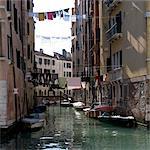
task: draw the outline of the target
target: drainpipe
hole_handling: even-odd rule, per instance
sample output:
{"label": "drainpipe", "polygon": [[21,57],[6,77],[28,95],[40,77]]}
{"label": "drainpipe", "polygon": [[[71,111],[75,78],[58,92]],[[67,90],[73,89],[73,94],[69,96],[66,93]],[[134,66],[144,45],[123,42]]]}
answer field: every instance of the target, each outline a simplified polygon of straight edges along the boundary
{"label": "drainpipe", "polygon": [[[145,2],[146,16],[145,14],[146,18],[146,53],[147,57],[146,55],[147,59],[146,57],[147,70],[147,74],[149,77],[150,73],[150,2],[148,1]],[[146,104],[146,114],[145,119],[147,122],[147,127],[150,128],[150,109],[149,111],[150,105],[150,92],[149,88],[150,84],[149,78],[147,83],[148,83],[147,95]]]}

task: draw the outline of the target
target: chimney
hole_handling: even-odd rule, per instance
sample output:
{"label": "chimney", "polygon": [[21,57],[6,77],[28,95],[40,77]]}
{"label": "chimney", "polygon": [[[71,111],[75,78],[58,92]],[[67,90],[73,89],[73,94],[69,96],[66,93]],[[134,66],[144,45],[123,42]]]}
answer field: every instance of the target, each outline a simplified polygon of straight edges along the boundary
{"label": "chimney", "polygon": [[65,49],[62,49],[62,55],[66,58],[67,53]]}
{"label": "chimney", "polygon": [[42,54],[43,53],[43,49],[40,49],[40,53]]}

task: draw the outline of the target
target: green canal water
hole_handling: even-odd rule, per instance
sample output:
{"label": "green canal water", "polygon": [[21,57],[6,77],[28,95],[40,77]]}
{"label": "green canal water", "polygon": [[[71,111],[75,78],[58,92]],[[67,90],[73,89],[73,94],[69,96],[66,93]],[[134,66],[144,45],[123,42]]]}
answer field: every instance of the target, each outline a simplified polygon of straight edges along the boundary
{"label": "green canal water", "polygon": [[6,138],[1,139],[1,143],[0,150],[36,150],[39,142],[40,137],[47,136],[60,136],[64,139],[70,141],[71,145],[71,150],[150,150],[150,131],[147,131],[147,129],[142,127],[134,128],[126,128],[118,127],[103,123],[98,120],[92,119],[87,118],[82,112],[77,111],[73,108],[62,107],[56,106],[50,106],[48,109],[48,121],[46,126],[42,129],[38,131],[34,132],[20,132],[16,134],[10,136]]}

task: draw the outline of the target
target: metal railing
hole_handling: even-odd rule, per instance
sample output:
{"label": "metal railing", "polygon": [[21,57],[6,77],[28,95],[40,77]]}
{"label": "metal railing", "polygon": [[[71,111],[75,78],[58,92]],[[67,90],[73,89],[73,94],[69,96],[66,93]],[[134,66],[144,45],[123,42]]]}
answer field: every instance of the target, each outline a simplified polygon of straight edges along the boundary
{"label": "metal railing", "polygon": [[119,80],[123,79],[123,71],[122,66],[121,68],[117,68],[111,71],[110,72],[110,80],[115,81],[115,80]]}
{"label": "metal railing", "polygon": [[110,40],[114,37],[115,37],[115,35],[122,33],[121,30],[121,24],[120,26],[116,23],[113,25],[107,30],[106,35],[107,39]]}

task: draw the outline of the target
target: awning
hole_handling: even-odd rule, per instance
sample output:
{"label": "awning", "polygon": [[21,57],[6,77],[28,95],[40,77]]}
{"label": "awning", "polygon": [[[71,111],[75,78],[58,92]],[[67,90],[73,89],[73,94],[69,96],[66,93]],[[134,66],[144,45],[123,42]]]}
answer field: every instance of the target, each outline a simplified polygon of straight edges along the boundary
{"label": "awning", "polygon": [[67,80],[67,84],[68,90],[79,89],[81,89],[81,78],[79,77],[71,77],[73,78],[68,78]]}

